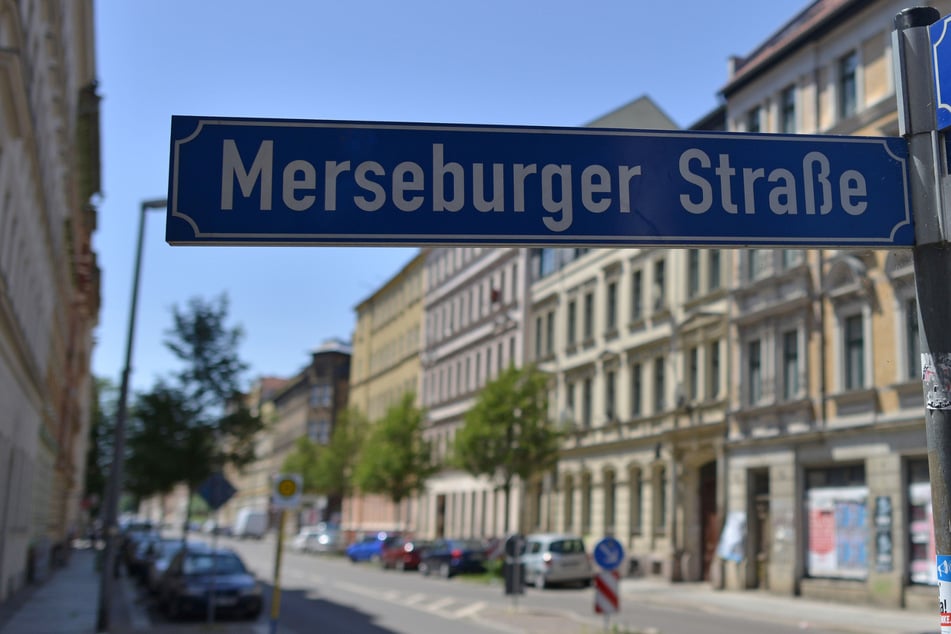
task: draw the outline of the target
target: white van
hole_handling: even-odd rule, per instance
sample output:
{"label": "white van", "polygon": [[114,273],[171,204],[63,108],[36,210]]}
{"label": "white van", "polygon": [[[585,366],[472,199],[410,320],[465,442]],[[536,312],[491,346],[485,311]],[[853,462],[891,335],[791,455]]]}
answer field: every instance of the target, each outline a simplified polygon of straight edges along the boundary
{"label": "white van", "polygon": [[232,533],[234,537],[243,538],[249,538],[261,539],[265,534],[268,527],[268,516],[266,511],[247,508],[243,508],[238,511]]}

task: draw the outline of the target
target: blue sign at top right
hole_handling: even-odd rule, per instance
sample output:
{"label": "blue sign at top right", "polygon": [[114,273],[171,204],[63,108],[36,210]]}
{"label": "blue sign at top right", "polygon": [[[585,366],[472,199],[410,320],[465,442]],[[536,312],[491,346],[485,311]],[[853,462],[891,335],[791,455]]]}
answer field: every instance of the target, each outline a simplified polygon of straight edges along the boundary
{"label": "blue sign at top right", "polygon": [[936,121],[938,130],[943,130],[951,126],[951,23],[951,14],[931,25],[929,29],[932,48],[936,99]]}

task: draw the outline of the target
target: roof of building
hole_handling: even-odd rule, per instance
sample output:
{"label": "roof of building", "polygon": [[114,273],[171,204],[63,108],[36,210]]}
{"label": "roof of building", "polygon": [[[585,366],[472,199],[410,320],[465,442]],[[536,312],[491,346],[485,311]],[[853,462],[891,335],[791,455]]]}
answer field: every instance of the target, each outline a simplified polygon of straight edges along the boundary
{"label": "roof of building", "polygon": [[727,84],[721,89],[721,93],[727,96],[734,93],[781,62],[789,55],[798,50],[804,43],[820,37],[846,20],[851,18],[862,8],[871,5],[867,0],[815,0],[745,57],[736,56],[731,59],[731,76]]}
{"label": "roof of building", "polygon": [[635,99],[604,115],[588,123],[585,127],[622,128],[660,130],[678,129],[678,125],[648,96],[644,95]]}

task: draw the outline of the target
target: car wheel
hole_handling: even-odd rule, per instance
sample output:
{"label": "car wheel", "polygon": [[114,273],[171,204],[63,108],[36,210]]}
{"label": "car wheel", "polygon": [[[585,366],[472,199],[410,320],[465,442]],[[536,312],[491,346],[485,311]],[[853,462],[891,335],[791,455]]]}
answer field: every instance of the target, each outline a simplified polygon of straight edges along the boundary
{"label": "car wheel", "polygon": [[439,571],[440,576],[445,579],[449,579],[452,575],[452,571],[449,562],[444,562],[440,564]]}
{"label": "car wheel", "polygon": [[356,562],[357,564],[357,558],[353,556],[349,556],[350,561],[355,564]]}
{"label": "car wheel", "polygon": [[259,606],[249,611],[244,615],[249,620],[253,621],[258,619],[263,609]]}
{"label": "car wheel", "polygon": [[176,598],[168,600],[166,607],[166,613],[170,621],[175,621],[181,619],[183,615],[181,608],[180,600]]}
{"label": "car wheel", "polygon": [[592,584],[592,579],[590,578],[585,578],[582,582],[582,586],[583,588],[587,588],[591,586]]}

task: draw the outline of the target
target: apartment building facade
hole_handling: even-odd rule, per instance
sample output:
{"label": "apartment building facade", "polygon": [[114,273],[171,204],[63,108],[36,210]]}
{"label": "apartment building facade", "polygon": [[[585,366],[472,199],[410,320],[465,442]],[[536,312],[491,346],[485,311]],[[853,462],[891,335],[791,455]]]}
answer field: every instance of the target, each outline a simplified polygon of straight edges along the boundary
{"label": "apartment building facade", "polygon": [[[356,306],[356,324],[352,339],[353,351],[351,362],[349,405],[372,423],[383,418],[388,408],[398,403],[405,393],[415,393],[419,403],[420,355],[422,337],[425,249],[419,252],[392,277],[371,295]],[[345,530],[359,532],[413,528],[417,520],[418,500],[405,500],[398,512],[393,503],[384,496],[357,492],[343,500],[342,522]]]}
{"label": "apartment building facade", "polygon": [[[730,588],[763,588],[774,592],[898,606],[932,607],[936,585],[913,267],[908,252],[841,250],[755,250],[737,251],[732,272],[737,282],[732,293],[730,397],[727,438],[723,583]],[[725,89],[728,129],[738,131],[894,136],[898,134],[891,42],[893,18],[907,4],[893,1],[820,0],[809,5],[747,57],[734,59]],[[931,2],[943,15],[951,11],[951,2]]]}
{"label": "apartment building facade", "polygon": [[80,529],[83,479],[91,402],[91,355],[100,302],[99,270],[90,240],[98,217],[92,200],[100,191],[99,102],[96,86],[93,4],[92,0],[69,2],[9,1],[0,6],[0,280],[0,398],[5,413],[0,419],[0,603],[28,581],[28,571],[37,579],[48,573],[54,549],[63,547],[71,531]]}
{"label": "apartment building facade", "polygon": [[[427,414],[425,438],[432,443],[437,458],[444,460],[450,456],[455,434],[482,387],[510,365],[521,366],[524,361],[524,325],[528,307],[527,248],[466,248],[434,248],[427,252],[425,262],[425,288],[422,354],[421,403]],[[503,535],[517,527],[505,525],[504,495],[495,482],[485,477],[474,477],[447,464],[445,468],[428,482],[427,489],[420,499],[418,533],[428,537],[489,537]],[[522,501],[519,490],[510,495],[509,518],[518,518]]]}
{"label": "apartment building facade", "polygon": [[[311,353],[311,361],[279,389],[271,400],[273,408],[273,421],[265,432],[271,437],[263,443],[270,444],[270,453],[260,455],[260,459],[270,466],[272,476],[282,473],[285,460],[293,451],[298,440],[304,437],[320,445],[328,445],[337,420],[348,405],[351,350],[350,343],[329,338]],[[321,495],[304,492],[292,526],[306,525],[340,517],[342,502],[341,495]],[[261,510],[270,510],[270,497],[246,502],[246,507]]]}

